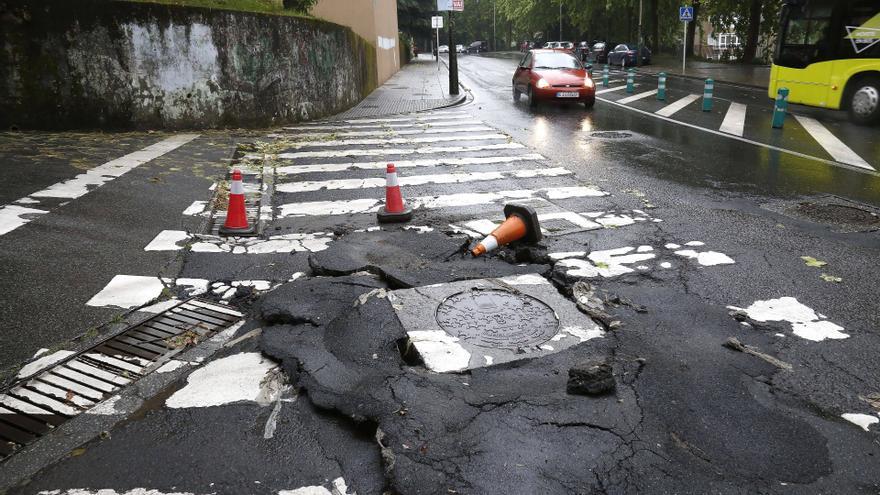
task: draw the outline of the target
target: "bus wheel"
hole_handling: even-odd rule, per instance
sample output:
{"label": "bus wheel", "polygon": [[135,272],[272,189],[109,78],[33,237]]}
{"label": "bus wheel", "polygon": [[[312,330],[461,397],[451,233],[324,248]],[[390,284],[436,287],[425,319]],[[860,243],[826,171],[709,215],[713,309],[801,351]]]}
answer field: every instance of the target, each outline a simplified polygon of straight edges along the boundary
{"label": "bus wheel", "polygon": [[851,120],[858,124],[873,124],[880,121],[880,77],[872,76],[861,78],[854,82],[852,89],[849,93],[848,104],[849,115]]}

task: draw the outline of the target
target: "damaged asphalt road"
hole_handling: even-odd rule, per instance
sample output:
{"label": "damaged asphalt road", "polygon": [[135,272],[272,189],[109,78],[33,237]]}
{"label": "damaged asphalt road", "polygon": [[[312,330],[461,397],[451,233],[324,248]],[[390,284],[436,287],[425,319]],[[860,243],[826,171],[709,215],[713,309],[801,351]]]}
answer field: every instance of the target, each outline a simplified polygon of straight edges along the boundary
{"label": "damaged asphalt road", "polygon": [[[627,151],[685,155],[643,135],[585,158],[565,150],[551,162],[506,137],[486,137],[486,142],[431,143],[428,159],[419,156],[420,146],[368,149],[376,161],[344,141],[276,141],[277,153],[253,158],[275,183],[263,237],[274,249],[251,253],[230,241],[225,253],[178,245],[182,265],[176,284],[182,298],[197,280],[206,288],[201,297],[223,299],[247,313],[247,321],[217,354],[189,366],[174,383],[110,430],[48,467],[12,493],[88,493],[111,488],[117,493],[250,493],[292,495],[695,493],[876,493],[880,486],[878,428],[880,401],[875,273],[877,232],[848,229],[788,214],[792,201],[700,187],[633,170]],[[546,237],[536,245],[515,244],[475,259],[466,250],[502,221],[502,203],[524,202],[535,207]],[[388,155],[413,182],[403,190],[421,204],[409,225],[374,226],[380,188],[372,186]],[[567,117],[561,111],[543,122],[555,133]],[[488,182],[484,168],[498,159],[501,172]],[[554,166],[570,166],[587,184]],[[410,124],[431,133],[427,120]]]}

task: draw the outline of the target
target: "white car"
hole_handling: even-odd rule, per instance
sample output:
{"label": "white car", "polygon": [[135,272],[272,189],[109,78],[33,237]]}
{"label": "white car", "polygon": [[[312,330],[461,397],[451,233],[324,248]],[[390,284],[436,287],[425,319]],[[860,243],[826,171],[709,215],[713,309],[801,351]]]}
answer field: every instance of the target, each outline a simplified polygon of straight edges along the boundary
{"label": "white car", "polygon": [[440,45],[438,49],[438,52],[441,53],[449,53],[449,47],[446,45]]}
{"label": "white car", "polygon": [[458,44],[457,43],[456,48],[457,53],[463,53],[465,52],[465,48],[462,44]]}

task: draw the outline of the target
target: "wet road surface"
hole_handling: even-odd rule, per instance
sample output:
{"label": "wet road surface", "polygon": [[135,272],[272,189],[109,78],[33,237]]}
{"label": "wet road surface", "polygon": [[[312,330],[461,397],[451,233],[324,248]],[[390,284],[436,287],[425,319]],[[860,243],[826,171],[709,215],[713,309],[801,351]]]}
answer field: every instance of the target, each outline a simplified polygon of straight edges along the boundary
{"label": "wet road surface", "polygon": [[[878,179],[874,174],[833,163],[819,143],[790,121],[775,146],[797,152],[787,153],[660,119],[600,100],[594,108],[544,106],[534,111],[512,101],[509,83],[514,61],[462,56],[462,81],[474,95],[469,106],[405,116],[309,124],[283,129],[239,145],[235,157],[268,207],[259,241],[213,238],[208,224],[180,220],[217,214],[197,203],[143,226],[143,256],[183,256],[176,274],[166,275],[177,297],[198,293],[237,305],[249,313],[242,340],[199,363],[187,361],[176,384],[152,400],[114,410],[121,419],[136,414],[68,458],[43,470],[17,492],[106,488],[118,493],[140,488],[189,493],[752,493],[871,492],[880,484],[876,470],[880,371],[876,363],[880,314],[876,309]],[[514,294],[559,293],[545,299],[560,320],[572,311],[583,320],[548,328],[542,342],[513,346],[522,358],[497,365],[484,337],[463,343],[425,324],[437,310],[427,301],[469,279]],[[511,201],[534,206],[546,235],[539,248],[515,247],[475,260],[464,250],[503,220],[502,206]],[[117,309],[120,294],[134,308],[166,296],[144,272],[118,271],[125,284],[89,290],[90,301]],[[416,214],[408,225],[376,227],[375,213],[382,201],[385,163],[397,163],[402,190]],[[615,389],[595,396],[567,393],[568,372],[586,363],[611,365]],[[716,116],[684,109],[673,117],[708,129],[724,114],[721,103]],[[845,141],[864,131],[833,120],[822,121]],[[877,165],[869,147],[851,146],[858,156]],[[424,312],[423,318],[400,317],[401,311]],[[503,319],[488,303],[480,312]],[[229,468],[217,470],[215,451]],[[629,105],[659,105],[645,98]]]}

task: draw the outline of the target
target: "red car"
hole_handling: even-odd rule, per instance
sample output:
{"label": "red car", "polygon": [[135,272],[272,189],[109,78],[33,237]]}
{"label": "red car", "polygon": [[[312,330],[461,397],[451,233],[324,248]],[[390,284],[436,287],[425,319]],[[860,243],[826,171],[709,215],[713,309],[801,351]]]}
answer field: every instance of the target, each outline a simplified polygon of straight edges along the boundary
{"label": "red car", "polygon": [[518,103],[521,94],[526,94],[530,107],[535,108],[540,101],[578,102],[591,109],[595,101],[595,85],[587,70],[576,57],[567,52],[550,49],[530,50],[521,61],[514,74],[512,83],[514,101]]}

